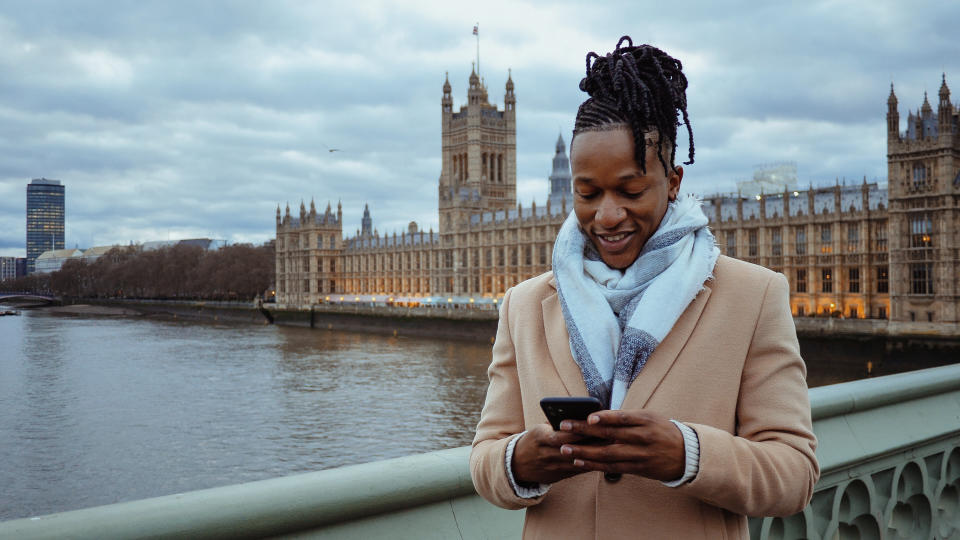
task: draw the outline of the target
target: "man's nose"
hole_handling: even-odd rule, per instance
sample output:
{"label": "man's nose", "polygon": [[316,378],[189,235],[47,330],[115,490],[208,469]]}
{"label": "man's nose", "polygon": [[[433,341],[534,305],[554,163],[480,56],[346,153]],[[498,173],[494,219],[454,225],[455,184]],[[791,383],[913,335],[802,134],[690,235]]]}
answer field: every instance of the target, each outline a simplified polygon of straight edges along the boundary
{"label": "man's nose", "polygon": [[596,211],[595,220],[601,227],[608,229],[614,228],[623,220],[626,215],[625,209],[610,197],[605,197],[600,203]]}

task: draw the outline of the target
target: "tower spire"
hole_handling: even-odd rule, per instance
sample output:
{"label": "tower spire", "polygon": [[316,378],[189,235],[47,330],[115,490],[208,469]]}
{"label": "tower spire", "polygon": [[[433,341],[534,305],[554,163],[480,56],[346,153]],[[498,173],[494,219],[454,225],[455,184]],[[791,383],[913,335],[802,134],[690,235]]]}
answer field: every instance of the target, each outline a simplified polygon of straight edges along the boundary
{"label": "tower spire", "polygon": [[368,236],[372,235],[372,218],[371,218],[368,204],[365,203],[363,215],[361,222],[361,236]]}
{"label": "tower spire", "polygon": [[452,88],[449,81],[449,73],[445,71],[445,81],[442,88],[442,98],[441,102],[442,108],[442,112],[447,113],[452,112],[452,107],[453,103],[452,96]]}
{"label": "tower spire", "polygon": [[888,143],[899,140],[899,124],[898,101],[894,91],[894,85],[891,81],[890,92],[887,102],[888,106],[887,116],[888,132]]}
{"label": "tower spire", "polygon": [[945,79],[945,71],[942,77],[942,83],[938,94],[939,98],[938,111],[938,130],[940,134],[948,134],[952,131],[951,126],[953,114],[953,107],[950,101],[950,92]]}

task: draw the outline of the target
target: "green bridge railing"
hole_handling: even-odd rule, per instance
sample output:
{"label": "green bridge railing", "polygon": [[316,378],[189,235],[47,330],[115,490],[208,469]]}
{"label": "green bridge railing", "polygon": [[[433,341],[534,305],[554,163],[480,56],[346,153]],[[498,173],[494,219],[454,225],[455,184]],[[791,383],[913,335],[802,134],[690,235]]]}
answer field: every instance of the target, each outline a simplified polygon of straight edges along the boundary
{"label": "green bridge railing", "polygon": [[[496,508],[475,495],[468,471],[468,446],[354,466],[0,523],[0,538],[248,538],[267,537],[468,539],[520,537],[523,513]],[[810,391],[822,476],[810,505],[803,512],[787,518],[751,518],[751,537],[763,539],[904,538],[960,538],[960,364],[816,388]]]}

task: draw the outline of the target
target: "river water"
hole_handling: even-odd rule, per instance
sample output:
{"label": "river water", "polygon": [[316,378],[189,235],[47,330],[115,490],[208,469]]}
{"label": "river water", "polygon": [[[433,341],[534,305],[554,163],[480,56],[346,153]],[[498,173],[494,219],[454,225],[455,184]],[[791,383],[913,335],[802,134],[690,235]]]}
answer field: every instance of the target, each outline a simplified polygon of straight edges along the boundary
{"label": "river water", "polygon": [[[11,519],[311,471],[469,444],[484,398],[490,344],[398,337],[274,326],[222,325],[123,317],[66,316],[30,310],[17,317],[0,317],[0,520]],[[854,342],[804,342],[812,386],[865,377],[869,371],[878,374],[943,364],[950,360],[949,353],[891,355],[881,347]]]}

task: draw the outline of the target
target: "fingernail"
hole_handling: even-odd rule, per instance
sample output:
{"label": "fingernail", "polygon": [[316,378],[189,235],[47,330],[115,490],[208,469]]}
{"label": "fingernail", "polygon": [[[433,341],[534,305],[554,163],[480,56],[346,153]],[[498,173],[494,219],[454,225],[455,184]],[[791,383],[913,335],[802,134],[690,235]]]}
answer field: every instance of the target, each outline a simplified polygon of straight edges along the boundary
{"label": "fingernail", "polygon": [[584,464],[584,462],[583,461],[579,459],[575,459],[573,462],[573,465],[578,467],[582,467]]}
{"label": "fingernail", "polygon": [[560,425],[561,430],[567,431],[571,429],[573,427],[572,426],[571,422],[567,421],[562,421]]}
{"label": "fingernail", "polygon": [[563,445],[560,450],[562,454],[567,455],[568,455],[572,454],[572,450],[571,446]]}
{"label": "fingernail", "polygon": [[600,419],[598,416],[592,415],[588,418],[588,423],[591,424],[595,424],[599,423]]}

